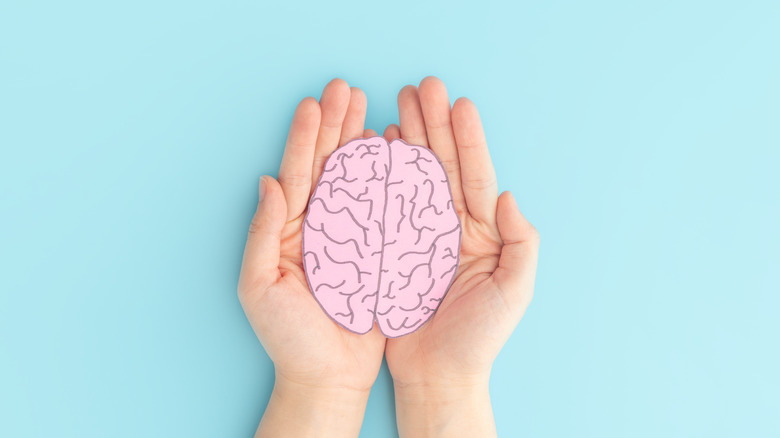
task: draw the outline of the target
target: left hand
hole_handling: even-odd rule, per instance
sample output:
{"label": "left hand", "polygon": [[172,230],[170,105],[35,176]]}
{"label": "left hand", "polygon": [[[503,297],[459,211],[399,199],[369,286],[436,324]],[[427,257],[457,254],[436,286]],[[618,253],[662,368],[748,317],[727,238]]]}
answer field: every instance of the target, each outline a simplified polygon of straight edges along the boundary
{"label": "left hand", "polygon": [[[434,77],[427,77],[418,87],[406,86],[398,95],[400,126],[390,125],[384,135],[388,141],[400,137],[408,143],[430,147],[440,158],[450,181],[454,203],[462,224],[462,243],[459,266],[454,281],[435,315],[417,331],[399,338],[387,339],[386,359],[394,381],[399,427],[402,437],[408,432],[418,433],[459,400],[480,406],[459,406],[461,412],[450,412],[457,421],[447,423],[465,436],[489,436],[492,424],[487,393],[488,381],[493,361],[523,315],[532,298],[539,242],[538,232],[522,215],[511,193],[498,194],[496,178],[479,116],[475,106],[469,99],[459,98],[451,108],[444,83]],[[484,413],[484,427],[475,427],[470,435],[462,425],[476,412]]]}

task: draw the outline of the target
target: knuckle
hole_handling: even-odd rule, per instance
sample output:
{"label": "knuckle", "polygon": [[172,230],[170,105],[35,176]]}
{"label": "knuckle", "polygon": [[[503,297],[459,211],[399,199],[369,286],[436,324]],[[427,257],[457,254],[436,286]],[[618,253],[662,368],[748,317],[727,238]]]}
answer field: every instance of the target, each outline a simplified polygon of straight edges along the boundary
{"label": "knuckle", "polygon": [[313,163],[313,168],[317,170],[317,172],[321,172],[323,169],[326,161],[326,157],[320,157],[318,156],[314,158]]}
{"label": "knuckle", "polygon": [[322,122],[321,120],[320,128],[324,128],[327,130],[340,131],[342,128],[342,124],[340,120],[323,120]]}
{"label": "knuckle", "polygon": [[247,240],[269,233],[265,223],[263,221],[260,216],[256,214],[250,222],[248,229],[247,236]]}
{"label": "knuckle", "polygon": [[256,219],[252,219],[249,226],[248,233],[248,237],[256,236],[256,235],[260,234],[261,229],[261,225],[260,225],[258,220]]}
{"label": "knuckle", "polygon": [[452,130],[451,120],[448,118],[441,120],[426,122],[426,129],[430,131]]}
{"label": "knuckle", "polygon": [[493,177],[483,176],[481,177],[474,177],[466,179],[463,182],[464,187],[468,189],[475,190],[484,190],[496,186],[496,181]]}
{"label": "knuckle", "polygon": [[460,142],[462,143],[458,143],[458,148],[461,149],[467,150],[474,149],[487,149],[487,144],[483,142]]}
{"label": "knuckle", "polygon": [[540,243],[540,239],[541,239],[540,233],[537,228],[530,224],[529,225],[529,233],[530,239],[538,245]]}
{"label": "knuckle", "polygon": [[239,300],[239,301],[243,303],[247,295],[247,292],[245,287],[239,282],[239,283],[236,289],[236,293]]}
{"label": "knuckle", "polygon": [[441,161],[443,167],[448,175],[452,178],[452,175],[459,175],[460,171],[460,164],[458,159],[447,159]]}
{"label": "knuckle", "polygon": [[278,179],[279,183],[283,186],[292,187],[308,187],[311,183],[311,179],[309,175],[297,174],[293,174],[291,175],[280,175]]}
{"label": "knuckle", "polygon": [[525,231],[525,236],[523,240],[529,244],[534,251],[538,251],[540,244],[540,234],[538,230],[531,224],[527,224],[527,227]]}

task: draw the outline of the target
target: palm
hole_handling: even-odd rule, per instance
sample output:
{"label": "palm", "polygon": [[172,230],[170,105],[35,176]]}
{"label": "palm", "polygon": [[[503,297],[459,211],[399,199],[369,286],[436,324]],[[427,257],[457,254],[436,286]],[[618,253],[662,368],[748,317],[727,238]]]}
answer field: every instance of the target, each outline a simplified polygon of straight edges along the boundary
{"label": "palm", "polygon": [[344,330],[332,322],[322,311],[311,295],[304,274],[301,256],[302,225],[307,201],[325,158],[347,139],[371,133],[364,133],[365,99],[360,90],[349,88],[344,81],[334,80],[325,89],[320,103],[308,98],[301,102],[294,117],[277,182],[270,178],[266,182],[266,195],[256,216],[251,228],[241,275],[239,291],[243,307],[255,331],[275,365],[277,373],[292,381],[308,385],[369,389],[376,378],[384,349],[385,339],[377,329],[363,336]]}
{"label": "palm", "polygon": [[433,318],[413,334],[387,341],[386,352],[389,367],[396,383],[415,384],[440,379],[448,380],[488,372],[492,361],[519,321],[531,298],[536,259],[535,247],[537,237],[534,230],[522,217],[508,194],[498,197],[494,174],[476,108],[468,100],[458,100],[451,109],[444,85],[435,78],[428,78],[421,83],[419,91],[413,87],[405,87],[399,95],[400,128],[391,125],[384,135],[390,139],[401,135],[408,142],[427,145],[441,158],[452,187],[454,201],[462,223],[462,243],[459,268],[450,289]]}
{"label": "palm", "polygon": [[[446,297],[434,317],[417,331],[405,337],[388,340],[387,355],[395,379],[401,382],[408,383],[433,377],[447,378],[452,376],[482,372],[492,361],[496,348],[495,343],[487,342],[498,333],[502,334],[499,347],[505,342],[506,327],[513,326],[513,318],[492,278],[492,274],[497,268],[502,244],[495,227],[485,227],[466,214],[461,220],[463,227],[461,261],[456,276]],[[433,371],[437,376],[427,375]]]}
{"label": "palm", "polygon": [[284,226],[282,234],[280,263],[279,267],[280,277],[263,295],[262,301],[246,308],[250,321],[258,321],[264,342],[273,343],[266,348],[280,371],[289,379],[300,383],[369,389],[374,381],[383,352],[385,340],[377,330],[363,336],[344,330],[336,325],[325,315],[312,297],[305,279],[300,252],[302,219],[296,219]]}

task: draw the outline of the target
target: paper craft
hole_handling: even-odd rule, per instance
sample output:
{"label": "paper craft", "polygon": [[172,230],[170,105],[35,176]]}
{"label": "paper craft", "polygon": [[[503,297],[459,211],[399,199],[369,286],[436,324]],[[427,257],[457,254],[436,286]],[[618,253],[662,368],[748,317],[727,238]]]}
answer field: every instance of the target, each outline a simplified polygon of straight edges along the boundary
{"label": "paper craft", "polygon": [[429,148],[408,144],[398,138],[389,143],[382,137],[356,139],[335,150],[328,159],[309,204],[303,227],[303,261],[306,278],[314,297],[329,317],[346,329],[363,335],[371,330],[375,321],[385,337],[398,337],[414,332],[433,316],[453,281],[459,262],[461,239],[461,224],[453,203],[449,182],[440,161]]}

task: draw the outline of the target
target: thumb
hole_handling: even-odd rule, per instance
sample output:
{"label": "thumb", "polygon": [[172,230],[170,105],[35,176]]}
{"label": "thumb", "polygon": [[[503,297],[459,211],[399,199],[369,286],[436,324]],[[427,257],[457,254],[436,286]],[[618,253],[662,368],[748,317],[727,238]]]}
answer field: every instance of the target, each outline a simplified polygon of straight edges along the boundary
{"label": "thumb", "polygon": [[250,224],[247,241],[245,248],[239,282],[239,292],[243,293],[257,290],[264,291],[271,285],[277,281],[280,275],[278,268],[280,256],[280,246],[281,232],[286,220],[287,210],[284,194],[280,185],[275,179],[269,176],[264,176],[260,178],[258,207]]}
{"label": "thumb", "polygon": [[503,245],[498,265],[493,277],[504,299],[514,311],[520,311],[520,317],[530,303],[533,293],[538,256],[539,240],[539,233],[526,219],[520,211],[512,194],[508,191],[501,194],[498,199],[496,215],[498,228]]}

